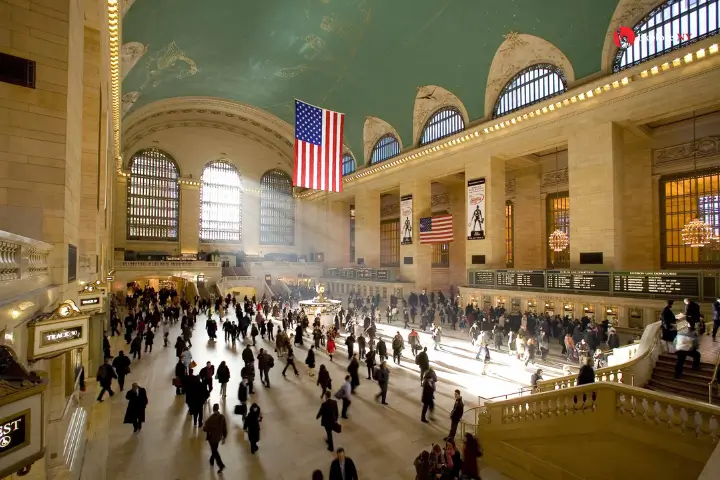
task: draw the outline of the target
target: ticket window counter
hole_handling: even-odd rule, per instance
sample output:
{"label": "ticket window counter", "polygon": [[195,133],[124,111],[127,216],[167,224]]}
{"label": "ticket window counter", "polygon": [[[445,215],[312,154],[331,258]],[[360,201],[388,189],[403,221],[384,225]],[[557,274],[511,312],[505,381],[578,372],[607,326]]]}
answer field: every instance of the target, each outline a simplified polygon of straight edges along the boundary
{"label": "ticket window counter", "polygon": [[549,315],[552,316],[556,315],[555,303],[553,302],[546,301],[544,304],[544,312]]}
{"label": "ticket window counter", "polygon": [[593,321],[595,321],[595,314],[596,314],[595,310],[595,306],[592,304],[583,304],[582,307],[582,315],[588,318]]}
{"label": "ticket window counter", "polygon": [[504,297],[496,297],[495,302],[495,308],[503,308],[507,310],[506,305],[506,298]]}
{"label": "ticket window counter", "polygon": [[521,300],[518,298],[512,298],[511,301],[511,307],[510,309],[511,313],[520,313],[521,311]]}
{"label": "ticket window counter", "polygon": [[604,319],[608,320],[611,325],[616,326],[618,325],[618,306],[604,306]]}
{"label": "ticket window counter", "polygon": [[644,329],[644,320],[643,309],[639,308],[629,308],[628,311],[628,328],[633,329],[640,330]]}
{"label": "ticket window counter", "polygon": [[574,305],[570,303],[567,303],[563,305],[563,316],[565,317],[569,317],[570,319],[574,319]]}
{"label": "ticket window counter", "polygon": [[525,301],[525,306],[523,310],[523,314],[525,312],[537,313],[537,300],[535,299],[529,299]]}
{"label": "ticket window counter", "polygon": [[488,311],[489,309],[492,305],[492,300],[490,296],[483,296],[482,299],[482,308],[483,310]]}

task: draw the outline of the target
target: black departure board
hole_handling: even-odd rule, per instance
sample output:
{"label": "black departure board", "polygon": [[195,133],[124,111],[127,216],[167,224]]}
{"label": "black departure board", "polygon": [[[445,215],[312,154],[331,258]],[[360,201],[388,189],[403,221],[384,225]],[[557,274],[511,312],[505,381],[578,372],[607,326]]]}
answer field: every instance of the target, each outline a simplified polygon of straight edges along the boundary
{"label": "black departure board", "polygon": [[699,274],[695,274],[679,272],[614,272],[613,290],[616,294],[645,295],[654,295],[672,297],[687,297],[696,298],[700,297],[700,287]]}
{"label": "black departure board", "polygon": [[337,268],[326,268],[325,271],[325,276],[328,277],[337,277],[339,272]]}
{"label": "black departure board", "polygon": [[472,277],[473,285],[495,285],[495,270],[479,270],[472,273]]}
{"label": "black departure board", "polygon": [[557,271],[547,270],[547,290],[570,291],[580,291],[604,293],[610,294],[610,278],[609,273],[603,272],[565,271]]}
{"label": "black departure board", "polygon": [[377,280],[381,280],[384,281],[388,280],[389,276],[388,270],[380,269],[381,270],[377,270]]}
{"label": "black departure board", "polygon": [[369,268],[361,268],[356,270],[356,274],[355,274],[357,279],[368,280],[376,278],[377,274],[375,269]]}
{"label": "black departure board", "polygon": [[341,269],[340,270],[340,277],[347,278],[355,278],[355,269],[351,268],[343,268]]}
{"label": "black departure board", "polygon": [[504,288],[513,289],[545,289],[545,273],[543,270],[535,271],[511,270],[496,270],[496,284],[497,288],[506,289]]}

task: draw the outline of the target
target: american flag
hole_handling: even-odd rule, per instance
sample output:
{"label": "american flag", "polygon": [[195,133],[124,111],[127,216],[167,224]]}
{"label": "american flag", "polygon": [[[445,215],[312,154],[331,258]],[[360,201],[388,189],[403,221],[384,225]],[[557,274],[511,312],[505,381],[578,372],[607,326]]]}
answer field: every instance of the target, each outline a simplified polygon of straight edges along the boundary
{"label": "american flag", "polygon": [[339,113],[324,109],[296,100],[295,154],[294,175],[294,186],[334,192],[342,192],[342,165],[344,114]]}
{"label": "american flag", "polygon": [[437,216],[424,218],[420,218],[420,243],[423,244],[446,243],[453,241],[453,229],[452,214],[446,214]]}

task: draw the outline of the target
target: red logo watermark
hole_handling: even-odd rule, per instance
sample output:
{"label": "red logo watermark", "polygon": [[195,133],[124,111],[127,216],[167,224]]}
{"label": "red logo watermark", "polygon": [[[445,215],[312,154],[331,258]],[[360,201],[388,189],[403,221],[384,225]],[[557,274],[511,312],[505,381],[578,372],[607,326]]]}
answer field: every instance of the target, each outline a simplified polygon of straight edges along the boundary
{"label": "red logo watermark", "polygon": [[[644,33],[638,36],[631,27],[621,26],[614,31],[613,40],[617,48],[624,50],[629,48],[634,45],[636,41],[649,42],[663,42],[667,39],[662,34]],[[677,44],[689,41],[692,37],[690,33],[678,32],[671,40],[672,44]]]}
{"label": "red logo watermark", "polygon": [[629,27],[622,26],[617,28],[614,34],[614,42],[617,47],[624,50],[628,48],[633,45],[636,39],[635,32]]}

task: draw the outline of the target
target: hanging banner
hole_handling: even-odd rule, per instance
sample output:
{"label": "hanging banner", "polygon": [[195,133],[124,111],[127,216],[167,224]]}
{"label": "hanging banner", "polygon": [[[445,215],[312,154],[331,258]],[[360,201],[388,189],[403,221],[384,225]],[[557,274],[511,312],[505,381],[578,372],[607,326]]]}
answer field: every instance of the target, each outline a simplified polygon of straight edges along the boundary
{"label": "hanging banner", "polygon": [[400,202],[401,230],[401,234],[400,236],[402,245],[408,245],[413,243],[413,212],[412,195],[406,195],[401,197]]}
{"label": "hanging banner", "polygon": [[467,236],[467,240],[481,240],[485,239],[485,194],[486,180],[482,178],[468,181],[467,188],[468,203],[467,208],[468,221]]}

